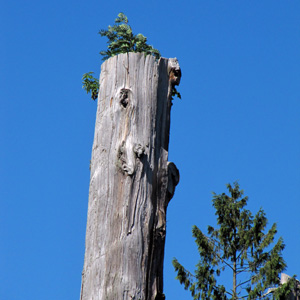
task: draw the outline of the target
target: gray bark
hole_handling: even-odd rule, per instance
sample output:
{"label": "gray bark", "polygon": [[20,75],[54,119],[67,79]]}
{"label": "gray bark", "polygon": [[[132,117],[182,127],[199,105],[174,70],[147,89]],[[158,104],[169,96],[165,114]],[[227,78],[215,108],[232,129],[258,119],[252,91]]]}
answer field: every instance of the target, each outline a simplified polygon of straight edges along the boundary
{"label": "gray bark", "polygon": [[179,181],[179,172],[173,163],[168,162],[168,151],[172,86],[179,84],[181,72],[177,60],[161,58],[158,62],[152,55],[146,56],[142,53],[126,53],[110,58],[101,65],[100,86],[93,147],[92,153],[85,257],[82,277],[81,300],[125,300],[133,299],[152,300],[164,299],[163,290],[163,264],[166,227],[166,212],[167,206],[175,191],[175,187]]}

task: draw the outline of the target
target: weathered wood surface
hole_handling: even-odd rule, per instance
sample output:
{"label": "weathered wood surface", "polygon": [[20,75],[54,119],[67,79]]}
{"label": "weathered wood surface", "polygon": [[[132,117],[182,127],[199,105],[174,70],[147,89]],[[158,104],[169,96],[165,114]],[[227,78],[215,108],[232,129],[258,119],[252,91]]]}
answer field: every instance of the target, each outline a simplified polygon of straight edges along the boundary
{"label": "weathered wood surface", "polygon": [[171,97],[172,86],[179,84],[181,72],[177,60],[161,58],[158,62],[151,54],[145,57],[143,53],[127,53],[113,57],[103,63],[101,69],[100,83],[93,149],[92,154],[85,257],[82,279],[81,300],[155,300],[164,299],[163,290],[163,264],[166,227],[166,209],[179,180],[179,172],[173,163],[168,162],[168,152],[170,121]]}

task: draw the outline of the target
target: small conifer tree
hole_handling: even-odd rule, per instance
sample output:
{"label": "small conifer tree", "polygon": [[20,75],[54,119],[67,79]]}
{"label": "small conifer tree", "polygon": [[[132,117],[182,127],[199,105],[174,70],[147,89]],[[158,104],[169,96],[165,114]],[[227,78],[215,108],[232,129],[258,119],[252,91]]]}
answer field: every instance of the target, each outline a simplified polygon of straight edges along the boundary
{"label": "small conifer tree", "polygon": [[[261,208],[255,216],[245,208],[249,197],[243,197],[243,190],[240,190],[239,185],[236,181],[233,186],[227,185],[230,195],[224,193],[219,195],[213,193],[213,206],[216,210],[218,229],[208,225],[208,235],[203,234],[201,230],[195,225],[192,231],[195,238],[200,256],[200,260],[194,274],[190,272],[179,263],[177,259],[173,259],[173,265],[177,274],[176,278],[183,284],[185,289],[189,289],[194,300],[205,299],[205,300],[212,299],[220,300],[230,299],[234,300],[239,299],[268,299],[276,296],[276,299],[280,299],[280,281],[279,274],[285,269],[286,265],[282,256],[282,251],[285,247],[281,236],[275,245],[271,248],[276,232],[277,234],[276,224],[273,224],[269,230],[265,232],[267,221],[264,211]],[[230,290],[224,286],[217,283],[217,278],[226,269],[231,270],[232,278],[232,287]],[[272,294],[269,289],[277,287],[276,293]],[[287,287],[285,286],[285,295]]]}
{"label": "small conifer tree", "polygon": [[147,39],[144,35],[140,34],[134,35],[131,27],[128,23],[128,17],[123,13],[119,13],[117,18],[115,20],[115,26],[109,26],[107,30],[102,29],[99,32],[100,35],[108,38],[108,48],[106,51],[102,51],[99,53],[103,56],[102,60],[105,60],[113,56],[117,55],[121,53],[136,52],[143,52],[147,55],[154,55],[157,59],[161,56],[159,51],[151,46],[147,44]]}

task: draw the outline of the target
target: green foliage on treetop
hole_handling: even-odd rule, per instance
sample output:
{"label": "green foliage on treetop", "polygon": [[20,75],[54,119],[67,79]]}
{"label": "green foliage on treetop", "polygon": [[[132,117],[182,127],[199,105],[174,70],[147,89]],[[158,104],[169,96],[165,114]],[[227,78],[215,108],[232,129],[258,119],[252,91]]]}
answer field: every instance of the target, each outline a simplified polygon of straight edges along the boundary
{"label": "green foliage on treetop", "polygon": [[[205,299],[205,300],[212,299],[220,300],[231,299],[270,299],[271,295],[277,299],[280,299],[280,293],[287,293],[289,287],[279,287],[280,281],[279,274],[285,269],[286,265],[282,257],[282,251],[285,247],[281,236],[275,245],[271,248],[277,229],[274,223],[266,233],[267,219],[263,210],[261,208],[255,216],[245,208],[249,197],[243,197],[243,190],[240,190],[239,185],[236,181],[233,186],[227,185],[230,195],[222,194],[221,195],[213,194],[213,206],[216,211],[218,229],[208,225],[208,234],[206,235],[195,225],[192,231],[195,238],[198,249],[200,255],[200,259],[196,267],[194,274],[187,270],[179,263],[177,259],[173,259],[173,265],[177,274],[176,278],[183,284],[185,289],[189,289],[194,300]],[[226,269],[230,270],[232,277],[232,289],[225,288],[225,286],[217,284],[217,279]],[[277,287],[276,293],[268,293],[268,289]]]}
{"label": "green foliage on treetop", "polygon": [[108,47],[107,51],[102,51],[99,53],[103,56],[102,60],[105,60],[113,56],[117,55],[121,53],[136,52],[143,52],[147,55],[154,55],[157,59],[161,57],[160,53],[158,50],[147,44],[147,39],[144,35],[140,34],[133,34],[132,29],[130,25],[128,25],[128,20],[127,16],[120,12],[115,20],[115,26],[109,26],[107,30],[102,29],[99,32],[100,35],[108,38]]}
{"label": "green foliage on treetop", "polygon": [[[119,13],[117,18],[115,20],[115,24],[112,26],[108,26],[107,30],[102,29],[98,32],[102,36],[107,37],[108,41],[107,40],[108,46],[106,51],[101,51],[100,54],[102,56],[102,60],[105,60],[109,58],[122,53],[135,52],[142,52],[146,55],[153,55],[157,59],[161,58],[160,52],[147,43],[147,38],[140,33],[136,35],[134,34],[130,25],[128,25],[128,20],[127,16],[123,13]],[[93,72],[89,72],[84,74],[82,78],[83,88],[87,93],[91,93],[91,99],[96,100],[98,96],[99,84],[98,80],[92,76]],[[180,93],[173,86],[172,92],[172,96],[176,96],[181,99]]]}

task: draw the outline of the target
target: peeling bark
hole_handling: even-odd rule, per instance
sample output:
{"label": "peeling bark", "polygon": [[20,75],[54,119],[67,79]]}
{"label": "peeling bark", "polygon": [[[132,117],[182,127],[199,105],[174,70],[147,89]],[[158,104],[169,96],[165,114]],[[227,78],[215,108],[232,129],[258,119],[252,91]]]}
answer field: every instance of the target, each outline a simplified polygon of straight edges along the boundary
{"label": "peeling bark", "polygon": [[166,228],[166,209],[179,181],[179,172],[174,163],[168,162],[168,152],[172,87],[179,84],[181,73],[177,60],[161,58],[158,62],[152,55],[146,56],[142,53],[127,53],[113,57],[103,63],[101,68],[100,87],[92,155],[85,256],[82,278],[81,300],[127,300],[131,299],[156,300],[164,299],[163,290],[163,265]]}

